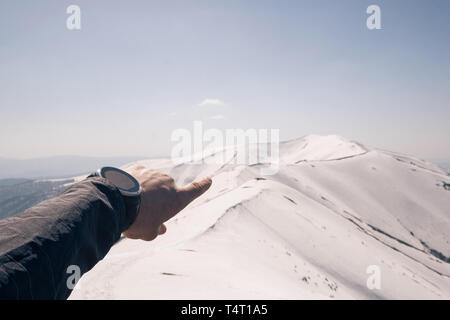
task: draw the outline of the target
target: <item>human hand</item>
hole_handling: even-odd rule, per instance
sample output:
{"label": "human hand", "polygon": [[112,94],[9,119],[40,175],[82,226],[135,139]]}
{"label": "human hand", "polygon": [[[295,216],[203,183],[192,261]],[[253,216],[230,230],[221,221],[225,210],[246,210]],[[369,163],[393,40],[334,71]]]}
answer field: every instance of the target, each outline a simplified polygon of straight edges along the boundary
{"label": "human hand", "polygon": [[124,169],[124,170],[136,178],[141,185],[142,189],[140,209],[137,217],[133,224],[126,230],[123,233],[125,237],[133,239],[140,239],[150,241],[166,232],[165,222],[174,216],[184,208],[191,202],[201,195],[211,186],[212,182],[211,178],[206,178],[198,182],[194,182],[185,187],[180,188],[175,185],[173,178],[165,174],[137,165],[133,165]]}

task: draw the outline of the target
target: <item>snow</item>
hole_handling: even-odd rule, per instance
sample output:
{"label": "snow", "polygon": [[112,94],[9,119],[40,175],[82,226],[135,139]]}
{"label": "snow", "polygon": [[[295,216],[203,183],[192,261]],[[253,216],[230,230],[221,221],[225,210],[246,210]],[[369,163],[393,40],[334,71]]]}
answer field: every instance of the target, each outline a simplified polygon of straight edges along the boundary
{"label": "snow", "polygon": [[[258,167],[233,164],[224,165],[186,163],[175,165],[168,159],[144,160],[138,163],[172,175],[178,184],[182,185],[204,176],[212,175],[213,183],[211,189],[167,223],[168,233],[151,242],[125,239],[117,243],[103,260],[83,276],[70,298],[75,299],[450,299],[450,266],[449,262],[450,252],[450,196],[443,183],[450,183],[448,173],[436,166],[418,159],[386,151],[371,149],[337,136],[316,136],[312,135],[280,144],[281,168],[276,175],[261,177]],[[380,289],[369,289],[366,284],[370,274],[366,273],[368,267],[374,265],[380,269]]]}
{"label": "snow", "polygon": [[305,161],[319,161],[336,160],[363,154],[368,150],[358,143],[349,141],[339,136],[333,135],[325,136],[309,135],[302,138],[289,141],[282,143],[280,147],[281,158],[284,163],[291,164],[296,164]]}

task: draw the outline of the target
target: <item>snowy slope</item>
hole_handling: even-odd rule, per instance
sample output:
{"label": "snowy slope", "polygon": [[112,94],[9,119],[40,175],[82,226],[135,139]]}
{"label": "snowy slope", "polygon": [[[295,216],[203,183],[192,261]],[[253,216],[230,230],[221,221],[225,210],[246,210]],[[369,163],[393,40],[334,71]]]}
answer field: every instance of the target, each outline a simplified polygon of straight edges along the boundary
{"label": "snowy slope", "polygon": [[368,151],[365,147],[355,142],[348,141],[341,137],[334,135],[327,136],[309,135],[298,139],[297,139],[281,143],[280,148],[281,159],[283,163],[292,164],[296,164],[305,161],[313,161],[311,160],[322,161],[342,159],[362,154]]}
{"label": "snowy slope", "polygon": [[[104,260],[83,276],[72,295],[71,299],[217,299],[329,299],[370,299],[377,298],[400,299],[450,299],[450,191],[447,186],[450,182],[448,173],[436,166],[417,159],[389,152],[370,149],[337,136],[308,136],[280,144],[281,167],[277,175],[261,177],[258,166],[201,164],[186,163],[175,165],[169,160],[147,160],[140,163],[172,175],[180,186],[203,176],[213,176],[213,185],[209,191],[190,205],[167,224],[169,232],[152,242],[124,239],[114,246]],[[381,271],[381,288],[372,290],[367,287],[367,267],[376,265]]]}

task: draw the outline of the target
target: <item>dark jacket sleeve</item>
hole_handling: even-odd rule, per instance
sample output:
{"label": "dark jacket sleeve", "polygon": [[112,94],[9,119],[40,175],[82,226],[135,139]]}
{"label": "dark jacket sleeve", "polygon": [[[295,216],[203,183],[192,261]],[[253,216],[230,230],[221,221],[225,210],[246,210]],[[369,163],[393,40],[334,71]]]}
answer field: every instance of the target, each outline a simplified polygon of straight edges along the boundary
{"label": "dark jacket sleeve", "polygon": [[82,274],[88,271],[100,260],[104,257],[115,242],[119,239],[121,234],[132,222],[127,220],[123,198],[116,187],[103,178],[90,178],[73,185],[57,197],[43,202],[19,215],[0,220],[0,299],[65,299],[70,295],[73,282],[78,271]]}

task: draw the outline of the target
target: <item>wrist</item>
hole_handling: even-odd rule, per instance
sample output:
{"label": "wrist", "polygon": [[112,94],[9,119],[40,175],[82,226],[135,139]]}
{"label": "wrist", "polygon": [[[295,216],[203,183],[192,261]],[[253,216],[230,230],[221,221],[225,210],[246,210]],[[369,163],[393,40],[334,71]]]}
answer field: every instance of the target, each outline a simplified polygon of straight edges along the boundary
{"label": "wrist", "polygon": [[123,200],[125,211],[124,217],[121,220],[121,232],[127,230],[135,221],[139,213],[142,189],[138,181],[130,174],[120,169],[112,167],[101,167],[98,171],[91,175],[102,178],[113,184],[119,191]]}
{"label": "wrist", "polygon": [[141,195],[133,197],[130,197],[122,195],[125,207],[125,218],[122,227],[122,232],[126,230],[133,224],[137,217],[139,213],[141,200]]}

